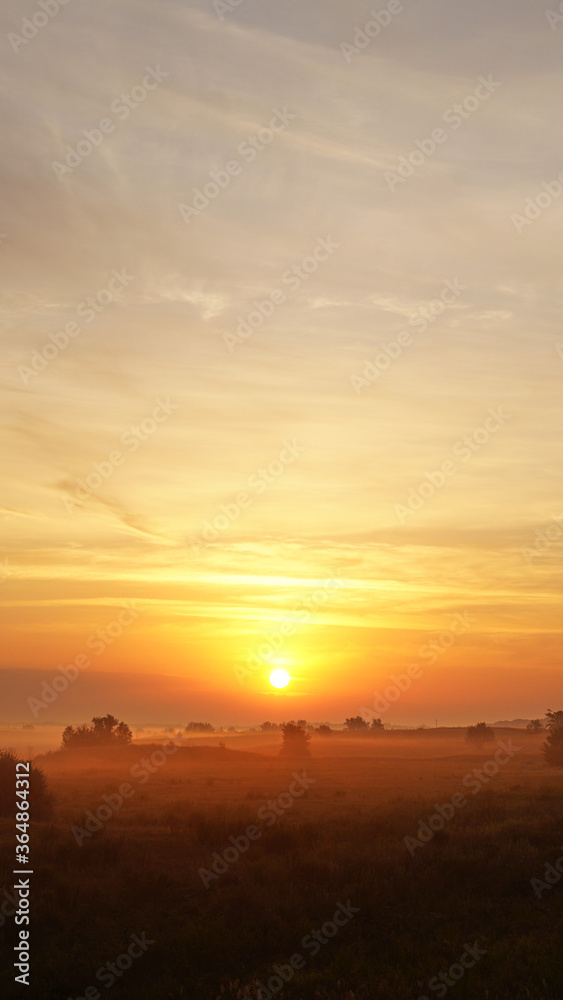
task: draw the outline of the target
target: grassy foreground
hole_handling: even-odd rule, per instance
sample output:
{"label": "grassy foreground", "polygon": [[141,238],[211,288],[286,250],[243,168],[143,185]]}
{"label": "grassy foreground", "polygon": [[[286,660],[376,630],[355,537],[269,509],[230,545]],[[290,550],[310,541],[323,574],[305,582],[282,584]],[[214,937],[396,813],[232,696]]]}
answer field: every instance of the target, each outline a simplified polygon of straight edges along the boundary
{"label": "grassy foreground", "polygon": [[[563,877],[537,894],[531,884],[563,855],[563,772],[544,767],[537,738],[515,732],[496,735],[503,741],[512,738],[519,751],[489,777],[483,771],[499,744],[471,751],[459,735],[346,742],[314,743],[311,760],[291,763],[266,754],[211,747],[178,750],[150,772],[140,761],[150,760],[156,746],[133,746],[116,758],[48,756],[39,761],[57,798],[53,821],[33,825],[32,986],[16,987],[12,981],[13,920],[9,917],[0,930],[2,970],[8,975],[1,996],[55,1000],[111,994],[112,998],[211,1000],[260,996],[258,982],[268,986],[264,995],[303,1000],[412,1000],[449,995],[456,1000],[562,1000],[561,945],[563,926]],[[410,850],[404,842],[458,793],[466,800],[424,844]],[[0,822],[0,887],[12,885],[13,821]],[[109,800],[110,816],[90,835],[84,819]],[[134,946],[135,957],[108,968],[130,948],[134,934],[146,947]],[[113,810],[125,782],[133,791]]]}

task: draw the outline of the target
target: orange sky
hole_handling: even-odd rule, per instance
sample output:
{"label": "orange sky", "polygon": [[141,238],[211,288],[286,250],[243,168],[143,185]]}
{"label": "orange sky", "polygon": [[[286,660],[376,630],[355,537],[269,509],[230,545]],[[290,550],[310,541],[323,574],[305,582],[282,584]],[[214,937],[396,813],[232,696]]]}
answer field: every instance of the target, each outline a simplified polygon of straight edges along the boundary
{"label": "orange sky", "polygon": [[[365,708],[413,663],[423,671],[383,714],[391,723],[455,723],[541,715],[561,699],[561,564],[563,517],[560,429],[563,359],[559,304],[561,200],[556,193],[561,164],[550,124],[559,111],[561,35],[525,3],[452,9],[444,2],[409,6],[357,54],[345,49],[370,14],[360,2],[267,7],[248,0],[220,19],[209,4],[122,0],[96,9],[70,4],[25,43],[11,42],[1,71],[8,100],[3,122],[5,202],[0,219],[3,351],[1,614],[2,721],[29,721],[43,682],[82,653],[91,662],[38,718],[76,722],[100,711],[118,712],[130,722],[208,719],[218,725],[297,717],[340,720]],[[273,665],[285,666],[293,679],[285,692],[274,692],[267,680]],[[4,31],[18,34],[25,11],[3,14]],[[127,605],[136,617],[119,625]]]}

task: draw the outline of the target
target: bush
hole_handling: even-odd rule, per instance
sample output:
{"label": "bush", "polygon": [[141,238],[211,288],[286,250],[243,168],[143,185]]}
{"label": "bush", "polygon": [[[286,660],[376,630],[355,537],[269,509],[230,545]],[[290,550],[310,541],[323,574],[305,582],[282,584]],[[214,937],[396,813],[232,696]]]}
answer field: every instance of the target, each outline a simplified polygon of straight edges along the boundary
{"label": "bush", "polygon": [[285,756],[300,757],[310,756],[310,749],[309,745],[311,738],[310,734],[299,723],[289,722],[282,725],[283,740],[280,754]]}
{"label": "bush", "polygon": [[469,742],[476,743],[480,743],[491,742],[495,738],[493,729],[484,722],[482,722],[468,727],[466,737]]}
{"label": "bush", "polygon": [[547,764],[551,766],[563,767],[563,725],[556,728],[550,729],[545,743],[542,748],[543,753]]}
{"label": "bush", "polygon": [[346,728],[350,731],[355,731],[366,730],[369,728],[369,724],[360,716],[347,718],[345,721]]}
{"label": "bush", "polygon": [[76,727],[68,726],[63,730],[61,749],[67,750],[108,746],[122,747],[132,743],[132,730],[125,724],[109,714],[104,717],[94,717],[91,725],[84,724]]}
{"label": "bush", "polygon": [[553,711],[549,709],[546,713],[545,725],[548,730],[554,730],[563,727],[563,710]]}
{"label": "bush", "polygon": [[[20,760],[13,751],[2,749],[0,753],[0,817],[7,817],[14,816],[16,812],[16,765]],[[20,777],[28,777],[30,786],[28,796],[31,820],[44,820],[52,818],[54,797],[48,790],[45,776],[42,770],[32,765],[28,776],[21,773]]]}

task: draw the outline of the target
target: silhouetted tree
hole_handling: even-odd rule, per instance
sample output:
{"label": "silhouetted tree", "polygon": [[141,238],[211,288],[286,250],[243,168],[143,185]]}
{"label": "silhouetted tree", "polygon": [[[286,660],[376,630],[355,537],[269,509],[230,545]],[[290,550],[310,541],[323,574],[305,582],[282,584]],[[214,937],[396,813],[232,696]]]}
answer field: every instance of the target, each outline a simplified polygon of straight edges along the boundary
{"label": "silhouetted tree", "polygon": [[384,725],[380,717],[372,720],[371,726],[371,730],[376,731],[384,731]]}
{"label": "silhouetted tree", "polygon": [[320,724],[316,730],[319,736],[327,737],[332,735],[333,731],[328,724]]}
{"label": "silhouetted tree", "polygon": [[345,721],[346,728],[350,731],[354,731],[365,730],[369,729],[369,724],[360,716],[347,718]]}
{"label": "silhouetted tree", "polygon": [[551,731],[563,727],[563,710],[551,711],[553,710],[547,710],[545,720],[546,728]]}
{"label": "silhouetted tree", "polygon": [[93,748],[106,746],[123,747],[132,743],[132,732],[127,724],[109,714],[104,717],[93,717],[91,725],[85,724],[74,727],[69,725],[63,730],[61,748],[64,750]]}
{"label": "silhouetted tree", "polygon": [[[52,818],[54,797],[48,789],[45,775],[42,770],[32,765],[29,775],[17,772],[19,778],[28,778],[30,786],[27,796],[29,806],[30,820],[44,820]],[[19,759],[13,751],[0,749],[0,817],[14,816],[21,809],[16,807],[16,765]]]}
{"label": "silhouetted tree", "polygon": [[527,731],[534,733],[544,732],[544,725],[540,719],[534,719],[529,722],[526,727]]}
{"label": "silhouetted tree", "polygon": [[495,738],[493,729],[484,722],[482,722],[468,727],[466,737],[469,742],[476,743],[480,743],[491,742]]}
{"label": "silhouetted tree", "polygon": [[215,732],[215,729],[210,722],[189,722],[185,727],[185,732],[213,733]]}
{"label": "silhouetted tree", "polygon": [[309,744],[312,737],[301,724],[293,722],[282,724],[282,746],[280,752],[283,756],[302,757],[310,756],[310,749]]}
{"label": "silhouetted tree", "polygon": [[542,750],[547,764],[552,766],[563,767],[563,725],[549,730],[546,741],[543,745]]}
{"label": "silhouetted tree", "polygon": [[274,723],[267,721],[261,724],[260,729],[264,732],[268,732],[275,731],[281,728],[280,724]]}

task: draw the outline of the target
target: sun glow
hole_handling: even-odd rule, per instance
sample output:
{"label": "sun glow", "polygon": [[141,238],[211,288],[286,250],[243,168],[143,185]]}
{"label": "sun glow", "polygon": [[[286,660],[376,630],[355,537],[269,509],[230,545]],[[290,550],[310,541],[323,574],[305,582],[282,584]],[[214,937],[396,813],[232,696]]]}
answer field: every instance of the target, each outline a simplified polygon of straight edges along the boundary
{"label": "sun glow", "polygon": [[279,689],[284,688],[290,683],[290,676],[286,670],[282,669],[275,669],[270,675],[269,679],[272,686]]}

